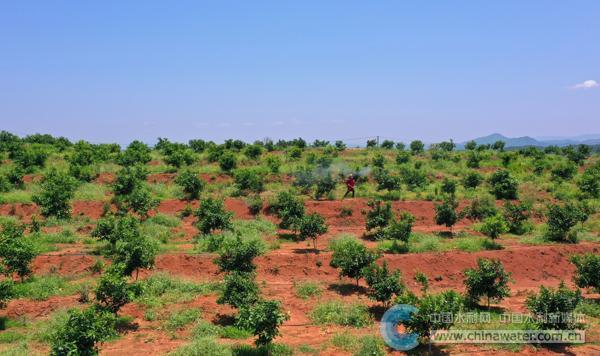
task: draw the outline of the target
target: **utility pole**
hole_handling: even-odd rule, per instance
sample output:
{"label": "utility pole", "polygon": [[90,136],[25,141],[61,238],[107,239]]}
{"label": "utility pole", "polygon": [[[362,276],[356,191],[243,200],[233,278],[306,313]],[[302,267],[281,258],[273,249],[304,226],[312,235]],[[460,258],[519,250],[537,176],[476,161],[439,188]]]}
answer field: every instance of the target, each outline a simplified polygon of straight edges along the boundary
{"label": "utility pole", "polygon": [[376,139],[377,147],[379,147],[379,136],[376,136]]}

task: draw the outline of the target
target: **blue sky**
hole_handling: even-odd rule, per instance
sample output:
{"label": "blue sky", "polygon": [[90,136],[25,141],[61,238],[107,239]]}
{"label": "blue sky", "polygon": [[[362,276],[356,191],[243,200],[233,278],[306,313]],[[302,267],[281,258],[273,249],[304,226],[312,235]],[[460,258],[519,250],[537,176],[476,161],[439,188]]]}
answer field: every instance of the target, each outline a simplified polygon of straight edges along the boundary
{"label": "blue sky", "polygon": [[405,140],[420,138],[430,142],[451,138],[460,141],[498,131],[509,136],[566,136],[600,132],[600,1],[375,1],[161,1],[5,1],[0,4],[0,128],[21,134],[43,132],[100,142],[127,142],[135,137],[151,142],[158,136],[184,141],[193,138],[205,138],[219,141],[230,137],[251,140],[267,137],[345,139],[377,135]]}

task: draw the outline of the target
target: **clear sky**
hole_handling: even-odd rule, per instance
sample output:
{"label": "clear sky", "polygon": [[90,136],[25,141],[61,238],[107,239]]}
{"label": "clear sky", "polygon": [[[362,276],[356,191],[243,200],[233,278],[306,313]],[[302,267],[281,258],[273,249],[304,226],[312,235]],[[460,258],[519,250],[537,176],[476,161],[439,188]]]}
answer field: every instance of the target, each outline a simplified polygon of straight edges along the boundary
{"label": "clear sky", "polygon": [[430,142],[451,138],[459,141],[496,132],[511,136],[565,136],[600,132],[600,1],[347,1],[95,1],[22,1],[2,1],[0,5],[0,128],[20,134],[40,132],[99,142],[127,142],[135,137],[151,142],[159,136],[181,141],[196,137],[220,141],[229,137],[250,140],[265,138],[345,139],[376,135],[405,140],[417,138]]}

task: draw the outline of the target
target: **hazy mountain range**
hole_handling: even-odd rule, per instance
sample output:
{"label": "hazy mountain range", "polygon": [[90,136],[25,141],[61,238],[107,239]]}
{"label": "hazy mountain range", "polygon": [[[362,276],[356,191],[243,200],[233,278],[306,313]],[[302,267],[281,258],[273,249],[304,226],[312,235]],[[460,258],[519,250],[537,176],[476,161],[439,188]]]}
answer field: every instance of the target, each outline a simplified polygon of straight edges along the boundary
{"label": "hazy mountain range", "polygon": [[[542,147],[553,145],[560,146],[564,146],[581,144],[594,145],[600,144],[600,134],[590,134],[571,137],[539,137],[535,138],[527,136],[511,138],[497,133],[495,133],[490,135],[473,139],[478,144],[492,144],[497,141],[504,141],[507,147],[537,146]],[[466,142],[457,143],[457,148],[463,148]]]}

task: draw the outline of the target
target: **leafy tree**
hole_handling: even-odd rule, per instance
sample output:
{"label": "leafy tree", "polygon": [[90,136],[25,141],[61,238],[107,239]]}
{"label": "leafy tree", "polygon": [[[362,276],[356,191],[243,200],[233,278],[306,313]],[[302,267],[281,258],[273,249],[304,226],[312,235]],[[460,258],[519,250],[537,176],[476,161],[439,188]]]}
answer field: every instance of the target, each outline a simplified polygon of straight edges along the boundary
{"label": "leafy tree", "polygon": [[470,141],[468,141],[465,145],[465,149],[471,151],[476,149],[477,145],[476,141],[472,140]]}
{"label": "leafy tree", "polygon": [[506,144],[504,141],[500,141],[500,140],[493,143],[492,148],[493,149],[497,151],[503,152]]}
{"label": "leafy tree", "polygon": [[9,156],[15,163],[22,167],[25,171],[29,173],[33,172],[37,168],[43,168],[47,159],[49,155],[47,150],[39,146],[31,146],[27,147],[23,146],[18,146],[20,147]]}
{"label": "leafy tree", "polygon": [[263,201],[260,196],[259,194],[255,194],[250,196],[246,199],[246,203],[248,206],[249,210],[251,214],[256,216],[257,215],[262,211],[263,207]]}
{"label": "leafy tree", "polygon": [[507,223],[509,230],[509,232],[517,235],[521,235],[525,233],[527,229],[526,227],[526,223],[529,218],[531,214],[531,205],[527,203],[512,203],[509,201],[505,201],[503,208],[504,210],[503,214],[504,218]]}
{"label": "leafy tree", "polygon": [[0,282],[0,309],[1,309],[5,308],[9,300],[13,298],[14,296],[13,284],[12,280],[6,279],[1,281]]}
{"label": "leafy tree", "polygon": [[237,161],[235,156],[233,153],[229,152],[224,152],[219,159],[219,165],[220,167],[223,172],[230,172],[234,169],[235,169],[237,165]]}
{"label": "leafy tree", "polygon": [[204,182],[199,178],[197,174],[189,170],[185,170],[176,176],[175,183],[181,186],[186,196],[186,199],[189,200],[199,199],[201,191],[204,189]]}
{"label": "leafy tree", "polygon": [[382,201],[378,200],[373,200],[368,202],[368,205],[370,208],[366,215],[366,227],[367,231],[376,230],[379,232],[383,229],[388,226],[390,222],[393,218],[393,214],[391,208],[391,204],[388,202],[383,203]]}
{"label": "leafy tree", "polygon": [[577,183],[578,186],[581,192],[590,197],[596,199],[600,198],[600,164],[596,164],[596,165],[592,167],[587,169],[581,176]]}
{"label": "leafy tree", "polygon": [[331,174],[326,174],[321,177],[317,179],[316,186],[315,197],[318,201],[322,196],[326,196],[332,192],[335,188],[336,187],[336,183],[334,179],[332,178]]}
{"label": "leafy tree", "polygon": [[119,155],[118,161],[121,165],[126,166],[131,166],[140,164],[143,165],[151,161],[151,151],[149,147],[144,143],[136,140],[130,143],[126,149]]}
{"label": "leafy tree", "polygon": [[285,229],[294,228],[298,225],[300,220],[305,215],[305,208],[303,203],[300,199],[296,198],[292,192],[284,191],[277,194],[275,201],[271,203],[270,207],[280,219],[279,227]]}
{"label": "leafy tree", "polygon": [[466,217],[472,220],[480,220],[496,215],[498,211],[495,204],[495,200],[492,199],[492,197],[484,196],[476,196],[470,203],[470,204],[463,209],[460,214],[460,217]]}
{"label": "leafy tree", "polygon": [[41,184],[41,192],[32,197],[33,201],[40,206],[42,214],[45,216],[54,216],[58,218],[69,218],[71,213],[70,201],[73,197],[76,189],[77,184],[74,178],[63,172],[60,172],[55,169],[51,169],[44,177]]}
{"label": "leafy tree", "polygon": [[508,284],[511,280],[510,273],[506,272],[501,262],[498,260],[479,258],[477,261],[478,269],[468,269],[464,271],[466,279],[464,283],[466,287],[466,293],[472,303],[478,304],[480,298],[484,296],[487,298],[487,304],[488,308],[491,300],[499,301],[509,295],[510,290]]}
{"label": "leafy tree", "polygon": [[299,234],[302,239],[311,238],[313,241],[313,246],[316,251],[317,249],[317,237],[327,232],[328,227],[325,223],[325,219],[321,215],[317,213],[311,213],[303,216],[300,221],[299,228]]}
{"label": "leafy tree", "polygon": [[51,355],[56,356],[85,355],[98,355],[98,344],[112,337],[116,336],[116,320],[115,315],[107,311],[103,311],[92,307],[84,310],[74,309],[69,310],[68,314],[68,318],[65,324],[60,326],[52,336],[51,347]]}
{"label": "leafy tree", "polygon": [[198,219],[196,225],[202,234],[209,234],[216,230],[229,230],[232,228],[231,219],[233,217],[233,213],[225,210],[223,201],[210,198],[200,201],[200,207],[196,210],[195,215]]}
{"label": "leafy tree", "polygon": [[114,257],[114,263],[122,263],[124,268],[123,273],[130,276],[135,270],[137,279],[140,268],[149,268],[154,266],[156,255],[158,251],[158,245],[156,240],[141,234],[138,229],[136,229],[116,242]]}
{"label": "leafy tree", "polygon": [[571,256],[570,260],[576,267],[576,272],[574,276],[574,281],[577,286],[581,288],[591,288],[596,291],[600,291],[600,255],[591,253],[584,254]]}
{"label": "leafy tree", "polygon": [[474,151],[470,151],[467,155],[467,159],[466,166],[469,168],[478,168],[480,167],[480,163],[482,159],[478,152]]}
{"label": "leafy tree", "polygon": [[504,170],[500,170],[491,175],[489,181],[491,188],[491,193],[496,196],[497,199],[517,199],[518,182],[512,177],[508,171]]}
{"label": "leafy tree", "polygon": [[381,267],[374,263],[367,267],[362,272],[369,288],[368,293],[369,297],[372,299],[382,303],[386,307],[388,306],[390,301],[394,295],[399,295],[404,291],[405,287],[401,282],[401,275],[399,269],[392,272],[389,271],[386,261],[384,261]]}
{"label": "leafy tree", "polygon": [[476,188],[481,184],[483,180],[482,176],[478,173],[474,171],[471,171],[463,178],[462,183],[465,188],[468,188],[472,189]]}
{"label": "leafy tree", "polygon": [[255,160],[259,158],[263,152],[263,150],[261,146],[257,145],[249,145],[244,149],[244,154],[249,158]]}
{"label": "leafy tree", "polygon": [[164,161],[168,164],[178,168],[185,165],[189,165],[193,163],[195,159],[193,151],[185,146],[181,146],[177,145],[172,149],[166,151]]}
{"label": "leafy tree", "polygon": [[547,218],[547,227],[546,236],[550,241],[565,242],[577,242],[577,233],[573,229],[577,223],[585,221],[587,218],[587,214],[577,205],[571,203],[567,203],[562,206],[553,204],[550,205],[546,214]]}
{"label": "leafy tree", "polygon": [[458,221],[459,217],[456,210],[458,206],[458,204],[454,197],[446,197],[441,204],[435,204],[435,218],[436,224],[440,225],[444,225],[449,228],[451,232],[454,224]]}
{"label": "leafy tree", "polygon": [[413,155],[415,155],[420,154],[424,152],[424,148],[425,146],[423,142],[419,140],[415,140],[410,143],[410,150]]}
{"label": "leafy tree", "polygon": [[409,162],[410,160],[410,153],[406,151],[402,150],[401,150],[397,153],[396,158],[396,163],[401,164],[405,164]]}
{"label": "leafy tree", "polygon": [[570,163],[561,163],[556,165],[551,171],[552,179],[557,180],[568,180],[574,177],[577,172],[577,168],[574,164],[569,162]]}
{"label": "leafy tree", "polygon": [[495,214],[497,215],[490,216],[484,219],[480,231],[485,235],[491,238],[491,239],[495,239],[501,235],[508,232],[509,228],[503,216],[499,214]]}
{"label": "leafy tree", "polygon": [[384,169],[379,168],[374,170],[373,176],[378,185],[377,189],[380,190],[386,189],[389,191],[397,190],[401,188],[401,184],[402,180],[400,176],[391,175],[388,171]]}
{"label": "leafy tree", "polygon": [[254,168],[246,168],[244,169],[239,169],[235,172],[234,177],[237,188],[241,191],[251,191],[257,193],[261,193],[264,189],[264,173],[262,170]]}
{"label": "leafy tree", "polygon": [[291,147],[287,152],[288,157],[292,160],[296,160],[301,158],[302,154],[302,149],[299,147],[293,146],[295,147]]}
{"label": "leafy tree", "polygon": [[234,271],[241,272],[250,272],[254,271],[256,267],[253,263],[254,258],[258,256],[262,253],[261,248],[257,240],[243,240],[238,237],[233,240],[226,240],[222,249],[219,255],[214,261],[219,267],[221,272],[230,272]]}
{"label": "leafy tree", "polygon": [[69,166],[69,174],[76,179],[83,182],[90,182],[95,179],[98,175],[97,168],[92,165],[79,165],[71,163]]}
{"label": "leafy tree", "polygon": [[271,173],[275,174],[278,173],[282,163],[280,158],[277,156],[268,155],[265,161],[265,162]]}
{"label": "leafy tree", "polygon": [[125,270],[125,266],[121,264],[113,264],[106,270],[100,279],[96,288],[96,300],[102,308],[116,314],[118,313],[119,309],[130,301],[132,296],[131,289],[124,274]]}
{"label": "leafy tree", "polygon": [[138,186],[145,182],[148,172],[143,166],[137,165],[135,166],[128,166],[118,171],[115,180],[113,184],[113,190],[116,196],[125,195],[129,194]]}
{"label": "leafy tree", "polygon": [[393,149],[394,147],[394,142],[391,140],[385,140],[381,143],[381,147],[385,149]]}
{"label": "leafy tree", "polygon": [[557,289],[548,288],[540,286],[539,294],[529,296],[526,301],[527,307],[534,316],[540,316],[535,320],[541,330],[563,330],[574,329],[576,325],[574,318],[568,317],[582,300],[581,290],[570,291],[562,281]]}
{"label": "leafy tree", "polygon": [[38,253],[37,253],[33,244],[23,237],[24,227],[13,222],[9,221],[2,225],[0,233],[0,271],[10,277],[15,272],[20,278],[22,282],[25,277],[31,274],[31,263]]}
{"label": "leafy tree", "polygon": [[441,186],[441,191],[446,194],[453,195],[456,193],[456,182],[447,178],[445,178],[442,183]]}
{"label": "leafy tree", "polygon": [[300,169],[293,174],[294,178],[293,185],[300,188],[303,193],[307,194],[310,190],[312,186],[316,183],[317,179],[314,170],[308,167],[305,167]]}
{"label": "leafy tree", "polygon": [[217,304],[227,304],[235,308],[239,309],[245,306],[255,304],[259,299],[259,295],[260,293],[259,288],[255,281],[255,274],[252,272],[245,272],[233,271],[224,276],[222,293],[217,300]]}
{"label": "leafy tree", "polygon": [[369,139],[368,141],[367,139],[366,146],[368,148],[372,148],[377,147],[377,140],[373,139]]}
{"label": "leafy tree", "polygon": [[403,182],[407,185],[409,189],[425,188],[428,182],[426,173],[421,169],[416,166],[421,163],[418,160],[415,164],[415,168],[404,166],[400,167],[400,175]]}
{"label": "leafy tree", "polygon": [[132,216],[128,215],[118,218],[109,214],[109,216],[100,219],[91,234],[91,236],[103,241],[108,242],[111,247],[111,251],[115,252],[116,245],[118,241],[126,240],[140,234],[139,227],[139,222]]}
{"label": "leafy tree", "polygon": [[147,218],[149,212],[158,206],[159,200],[153,197],[151,192],[146,183],[144,183],[134,188],[132,192],[126,196],[121,198],[121,202],[124,203],[124,206],[139,214],[143,219]]}
{"label": "leafy tree", "polygon": [[346,145],[343,141],[339,140],[335,142],[335,147],[338,151],[342,151],[346,149]]}
{"label": "leafy tree", "polygon": [[385,157],[381,154],[377,153],[373,158],[373,159],[372,163],[374,167],[383,168],[384,168],[385,164]]}
{"label": "leafy tree", "polygon": [[[410,293],[406,294],[409,304],[413,305],[419,309],[412,314],[410,319],[405,321],[401,322],[406,328],[409,333],[417,333],[423,338],[428,338],[433,330],[447,330],[453,326],[455,319],[447,320],[441,318],[431,317],[444,314],[456,315],[462,310],[464,303],[463,297],[459,293],[450,290],[437,294],[426,294],[420,298],[418,298]],[[402,297],[397,301],[403,303]]]}
{"label": "leafy tree", "polygon": [[279,335],[279,328],[289,317],[283,310],[281,304],[277,301],[262,300],[252,305],[241,308],[236,323],[238,327],[252,331],[257,338],[255,342],[258,346],[265,345],[269,345],[276,336]]}
{"label": "leafy tree", "polygon": [[206,141],[205,141],[201,139],[191,139],[193,140],[189,140],[188,143],[189,147],[195,152],[197,153],[201,153],[206,149],[207,145]]}
{"label": "leafy tree", "polygon": [[385,230],[384,235],[387,239],[404,241],[406,243],[410,237],[415,220],[415,217],[411,214],[407,212],[402,212],[398,219],[392,219],[390,224]]}
{"label": "leafy tree", "polygon": [[363,277],[362,270],[373,263],[379,256],[377,254],[370,251],[361,243],[357,239],[348,238],[346,239],[341,239],[332,246],[333,253],[329,266],[340,269],[340,276],[345,276],[356,280],[357,287],[361,277]]}

